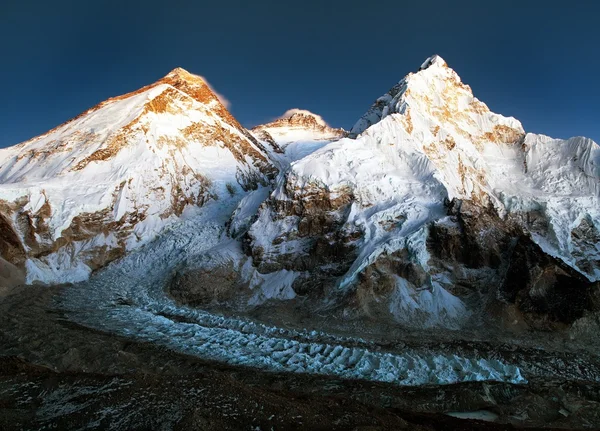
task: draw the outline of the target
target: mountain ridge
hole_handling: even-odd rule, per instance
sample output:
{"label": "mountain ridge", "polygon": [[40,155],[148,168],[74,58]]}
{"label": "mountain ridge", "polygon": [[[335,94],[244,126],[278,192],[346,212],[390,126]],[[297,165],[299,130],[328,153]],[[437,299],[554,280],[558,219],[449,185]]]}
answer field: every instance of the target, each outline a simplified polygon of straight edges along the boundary
{"label": "mountain ridge", "polygon": [[[248,190],[267,183],[277,170],[270,161],[266,150],[226,109],[202,79],[181,69],[175,69],[163,78],[138,90],[105,101],[58,127],[29,141],[0,151],[0,196],[4,207],[3,227],[11,234],[10,247],[16,264],[27,266],[29,280],[66,281],[86,278],[91,269],[100,267],[131,249],[145,243],[181,216],[186,208],[201,207],[206,202],[237,188]],[[90,253],[83,263],[80,257]]]}
{"label": "mountain ridge", "polygon": [[[255,307],[304,298],[316,307],[337,303],[345,316],[391,320],[401,325],[457,329],[489,321],[486,313],[532,325],[572,324],[596,310],[594,297],[600,277],[600,147],[585,137],[563,140],[527,133],[518,120],[491,112],[440,56],[432,56],[373,103],[349,132],[331,128],[316,114],[294,108],[278,119],[248,131],[235,120],[202,79],[177,68],[152,85],[105,103],[53,132],[25,144],[68,149],[66,158],[58,153],[23,154],[24,147],[0,153],[0,194],[5,234],[0,251],[9,263],[26,263],[29,280],[62,281],[83,280],[94,270],[159,236],[162,230],[183,218],[200,214],[208,202],[221,213],[234,209],[222,222],[232,242],[195,262],[193,255],[171,284],[181,299],[200,295],[194,303],[220,298]],[[105,133],[100,139],[82,132],[95,121]],[[207,276],[215,291],[198,290],[194,280]],[[84,188],[60,181],[80,176],[88,178]],[[72,153],[77,142],[91,151]],[[72,274],[64,277],[60,273],[71,264]],[[571,302],[571,310],[565,311],[565,299]],[[146,174],[150,165],[158,173]]]}
{"label": "mountain ridge", "polygon": [[[341,139],[297,161],[278,183],[268,203],[260,209],[257,221],[248,231],[254,265],[262,272],[295,271],[293,289],[306,295],[347,297],[343,302],[349,315],[387,316],[404,325],[460,327],[486,318],[482,310],[519,310],[525,320],[547,315],[572,322],[592,309],[600,273],[599,244],[593,238],[599,238],[600,147],[589,139],[574,138],[564,141],[526,133],[518,120],[491,112],[439,55],[427,59],[418,72],[409,74],[375,102],[351,130],[350,139]],[[558,318],[562,311],[543,304],[547,301],[562,305],[570,282],[581,295],[576,313]],[[521,273],[521,284],[505,280],[508,269]],[[517,263],[509,264],[518,255]]]}

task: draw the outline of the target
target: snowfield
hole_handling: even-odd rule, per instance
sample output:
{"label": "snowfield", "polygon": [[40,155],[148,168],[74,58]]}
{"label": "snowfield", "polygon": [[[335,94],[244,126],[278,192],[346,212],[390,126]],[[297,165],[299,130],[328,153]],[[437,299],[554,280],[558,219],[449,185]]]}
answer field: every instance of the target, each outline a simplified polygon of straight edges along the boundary
{"label": "snowfield", "polygon": [[[88,278],[92,270],[89,259],[107,250],[121,250],[122,255],[151,241],[165,228],[178,221],[186,206],[200,206],[205,202],[267,182],[266,174],[276,171],[268,161],[266,151],[226,111],[201,78],[177,68],[158,82],[133,93],[111,99],[41,136],[13,147],[0,150],[0,201],[15,209],[8,214],[26,253],[27,282],[59,283],[80,281]],[[35,239],[28,239],[19,219],[24,213],[30,217]],[[98,220],[104,225],[93,229],[88,226]],[[92,221],[79,222],[81,216]],[[17,204],[21,201],[26,203],[21,209]]]}

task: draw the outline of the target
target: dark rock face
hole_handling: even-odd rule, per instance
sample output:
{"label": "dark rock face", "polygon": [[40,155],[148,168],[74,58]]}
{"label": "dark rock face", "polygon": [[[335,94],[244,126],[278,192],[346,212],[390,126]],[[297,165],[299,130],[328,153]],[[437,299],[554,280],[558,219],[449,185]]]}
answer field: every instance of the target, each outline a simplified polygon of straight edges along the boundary
{"label": "dark rock face", "polygon": [[26,254],[22,244],[18,236],[14,230],[11,222],[7,218],[7,217],[0,213],[0,257],[2,257],[12,264],[20,265],[26,260]]}
{"label": "dark rock face", "polygon": [[443,234],[439,224],[434,224],[428,246],[442,260],[456,261],[472,269],[485,268],[497,269],[502,266],[504,253],[511,247],[512,239],[520,229],[512,223],[501,220],[492,207],[481,207],[469,201],[461,201],[455,199],[447,203],[448,215],[458,224],[459,235]]}
{"label": "dark rock face", "polygon": [[[445,202],[448,216],[427,225],[426,249],[430,257],[425,268],[406,248],[382,254],[361,271],[343,302],[370,315],[385,319],[389,316],[387,301],[394,293],[398,279],[402,279],[415,291],[434,288],[435,282],[467,304],[478,320],[495,325],[498,315],[507,314],[528,328],[549,329],[563,328],[590,313],[600,309],[600,304],[594,292],[598,290],[598,284],[557,258],[547,255],[531,237],[531,231],[547,236],[550,230],[546,217],[540,212],[514,213],[501,217],[494,208],[477,202],[454,200]],[[268,247],[256,244],[252,231],[247,238],[247,252],[260,272],[268,273],[283,269],[305,272],[293,286],[297,294],[317,296],[338,283],[358,257],[359,246],[364,240],[364,233],[359,229],[351,232],[347,222],[350,207],[354,199],[352,192],[332,196],[321,188],[306,186],[301,190],[293,187],[294,181],[289,179],[285,184],[285,194],[289,199],[268,201],[267,206],[271,223],[286,219],[289,229],[280,231]],[[587,260],[596,245],[594,225],[585,219],[573,232],[583,260]],[[290,243],[301,244],[301,248],[285,251]]]}
{"label": "dark rock face", "polygon": [[523,313],[531,314],[535,318],[569,324],[582,317],[586,311],[597,310],[600,304],[596,304],[593,297],[593,291],[599,287],[597,283],[590,282],[587,278],[557,259],[544,253],[537,244],[533,243],[529,237],[521,236],[512,252],[504,281],[500,288],[500,293],[505,300],[516,304]]}
{"label": "dark rock face", "polygon": [[256,129],[254,131],[256,135],[260,140],[265,142],[272,147],[275,152],[280,154],[284,153],[284,152],[274,139],[271,134],[267,131],[262,129]]}
{"label": "dark rock face", "polygon": [[194,306],[202,306],[212,303],[230,300],[235,292],[237,287],[241,284],[238,269],[233,267],[233,264],[225,264],[214,267],[189,270],[177,273],[172,279],[168,289],[169,294],[182,303]]}
{"label": "dark rock face", "polygon": [[572,230],[571,235],[572,240],[575,247],[573,254],[576,259],[577,266],[589,273],[596,271],[600,271],[600,233],[593,223],[589,216],[581,220],[580,224],[576,228]]}
{"label": "dark rock face", "polygon": [[[456,284],[469,287],[470,289],[496,291],[496,299],[505,304],[514,304],[531,325],[548,324],[570,324],[585,314],[598,309],[600,305],[594,299],[594,290],[599,288],[598,282],[591,282],[583,275],[560,260],[545,253],[523,228],[524,223],[540,230],[547,230],[547,222],[537,213],[517,214],[503,219],[491,208],[480,208],[470,202],[448,201],[448,211],[456,225],[436,223],[432,225],[427,245],[433,256],[432,263],[438,267],[451,267],[453,278]],[[479,280],[473,278],[473,271],[469,271],[470,277],[463,277],[464,271],[456,270],[457,267],[484,272]],[[590,227],[583,222],[584,227]]]}
{"label": "dark rock face", "polygon": [[[309,277],[300,277],[293,286],[297,294],[305,294],[316,291],[320,292],[334,280],[346,272],[356,257],[356,247],[354,242],[361,234],[344,227],[349,204],[353,199],[351,192],[339,194],[334,197],[327,193],[323,193],[320,189],[307,187],[301,190],[291,187],[292,182],[288,181],[286,185],[286,193],[290,200],[272,200],[268,202],[268,214],[271,218],[270,222],[284,221],[289,225],[287,229],[271,239],[268,247],[256,243],[256,234],[262,234],[262,231],[254,232],[250,230],[246,238],[246,250],[252,256],[254,266],[262,273],[269,273],[283,269],[309,273]],[[292,242],[299,245],[287,252],[286,245]]]}

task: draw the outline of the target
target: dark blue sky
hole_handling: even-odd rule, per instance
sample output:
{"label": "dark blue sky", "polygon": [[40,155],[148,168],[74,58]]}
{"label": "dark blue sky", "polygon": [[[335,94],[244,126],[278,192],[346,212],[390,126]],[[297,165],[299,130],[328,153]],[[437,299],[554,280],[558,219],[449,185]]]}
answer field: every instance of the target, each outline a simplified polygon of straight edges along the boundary
{"label": "dark blue sky", "polygon": [[200,1],[56,1],[52,2],[5,0],[0,6],[0,79],[3,83],[0,107],[0,147],[15,144],[46,131],[107,98],[133,90],[155,81],[177,66],[207,77],[211,84],[231,101],[231,111],[246,127],[269,121],[290,108],[305,108],[322,115],[331,125],[349,128],[373,101],[431,54],[439,53],[473,89],[475,94],[497,112],[520,119],[527,130],[557,137],[584,135],[600,142],[600,1],[409,1],[394,0],[362,1]]}

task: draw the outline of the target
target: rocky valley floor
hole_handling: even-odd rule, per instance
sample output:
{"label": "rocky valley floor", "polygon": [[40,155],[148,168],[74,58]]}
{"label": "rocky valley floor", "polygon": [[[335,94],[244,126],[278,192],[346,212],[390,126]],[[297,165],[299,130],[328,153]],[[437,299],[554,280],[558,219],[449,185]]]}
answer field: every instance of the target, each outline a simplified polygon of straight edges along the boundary
{"label": "rocky valley floor", "polygon": [[[600,385],[596,369],[587,381],[582,379],[532,377],[526,385],[502,382],[467,382],[445,385],[399,386],[395,384],[318,375],[261,371],[243,366],[230,366],[179,353],[159,345],[88,328],[71,321],[57,305],[55,299],[69,288],[29,287],[8,292],[1,303],[0,358],[0,428],[5,429],[361,429],[487,429],[542,428],[593,429],[600,426]],[[521,353],[519,360],[539,363],[542,353],[535,357],[526,351]],[[574,362],[565,362],[564,367],[575,367]]]}

